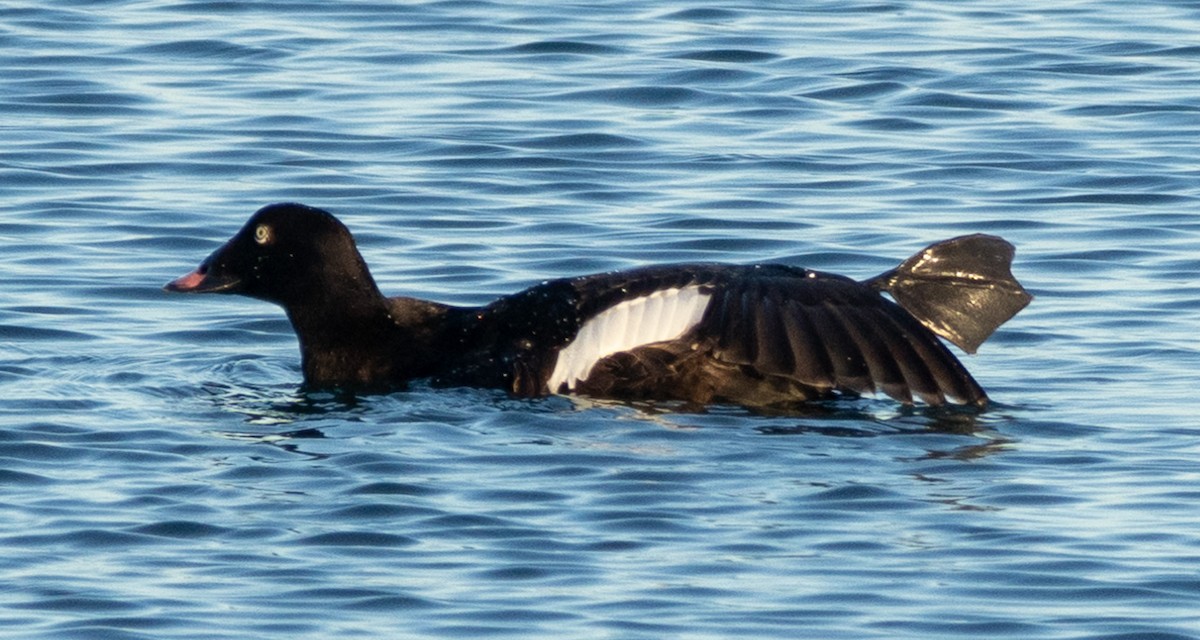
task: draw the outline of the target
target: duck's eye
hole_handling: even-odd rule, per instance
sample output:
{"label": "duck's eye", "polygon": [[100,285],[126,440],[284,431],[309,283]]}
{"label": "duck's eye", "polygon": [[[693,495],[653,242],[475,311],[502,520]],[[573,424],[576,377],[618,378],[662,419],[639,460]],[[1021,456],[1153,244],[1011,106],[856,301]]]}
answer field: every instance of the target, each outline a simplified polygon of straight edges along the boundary
{"label": "duck's eye", "polygon": [[265,224],[259,224],[255,230],[255,241],[261,245],[265,245],[271,242],[273,238],[273,233],[271,227]]}

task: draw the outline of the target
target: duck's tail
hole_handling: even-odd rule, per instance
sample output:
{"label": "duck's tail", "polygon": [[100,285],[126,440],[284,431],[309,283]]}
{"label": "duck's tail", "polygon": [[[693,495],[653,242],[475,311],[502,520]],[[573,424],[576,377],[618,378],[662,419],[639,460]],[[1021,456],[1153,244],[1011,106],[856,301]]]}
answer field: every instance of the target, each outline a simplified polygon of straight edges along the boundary
{"label": "duck's tail", "polygon": [[929,246],[908,259],[896,268],[865,281],[866,285],[889,294],[902,307],[932,331],[969,353],[973,353],[996,329],[1023,309],[1033,298],[1011,274],[1011,263],[1015,253],[1014,246],[1000,237],[983,234],[975,234],[949,239]]}

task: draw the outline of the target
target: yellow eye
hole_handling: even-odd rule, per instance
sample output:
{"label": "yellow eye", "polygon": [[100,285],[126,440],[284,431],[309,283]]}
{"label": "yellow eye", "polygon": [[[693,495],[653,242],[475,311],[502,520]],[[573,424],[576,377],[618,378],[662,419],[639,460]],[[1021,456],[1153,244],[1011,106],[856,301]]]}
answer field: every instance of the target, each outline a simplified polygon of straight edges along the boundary
{"label": "yellow eye", "polygon": [[273,238],[273,234],[270,225],[262,224],[256,227],[255,234],[255,240],[259,245],[264,245],[270,242]]}

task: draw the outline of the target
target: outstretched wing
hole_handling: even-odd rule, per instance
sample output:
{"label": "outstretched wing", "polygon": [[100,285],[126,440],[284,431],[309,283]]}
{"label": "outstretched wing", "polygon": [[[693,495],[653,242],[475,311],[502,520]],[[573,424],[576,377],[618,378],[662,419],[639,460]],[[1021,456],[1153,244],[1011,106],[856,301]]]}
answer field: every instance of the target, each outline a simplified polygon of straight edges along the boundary
{"label": "outstretched wing", "polygon": [[914,395],[929,404],[942,404],[948,397],[960,403],[985,403],[985,393],[946,346],[902,308],[859,283],[840,276],[783,267],[769,267],[730,280],[715,290],[706,315],[693,331],[696,336],[714,338],[713,357],[722,362],[739,365],[754,375],[785,377],[818,391],[882,392],[902,402],[912,403]]}
{"label": "outstretched wing", "polygon": [[[591,276],[570,281],[579,295],[579,331],[558,352],[553,368],[547,371],[546,387],[549,392],[573,391],[585,384],[598,364],[608,377],[621,377],[624,368],[637,366],[627,374],[696,381],[695,363],[712,362],[705,375],[790,382],[819,394],[835,390],[859,393],[881,391],[907,404],[916,396],[931,404],[942,404],[948,397],[960,402],[982,404],[987,396],[945,346],[906,311],[858,282],[839,276],[785,266],[673,265]],[[693,371],[676,370],[685,358]],[[753,388],[743,384],[715,384],[719,387]],[[730,398],[752,403],[754,398]]]}

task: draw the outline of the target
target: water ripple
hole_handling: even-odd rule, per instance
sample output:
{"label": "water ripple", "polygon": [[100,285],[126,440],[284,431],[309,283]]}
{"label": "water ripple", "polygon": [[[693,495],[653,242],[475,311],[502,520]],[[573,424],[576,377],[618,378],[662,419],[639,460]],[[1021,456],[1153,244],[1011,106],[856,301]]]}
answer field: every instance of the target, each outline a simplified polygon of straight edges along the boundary
{"label": "water ripple", "polygon": [[[11,7],[5,14],[0,179],[0,346],[1,622],[31,638],[412,637],[965,637],[1187,638],[1198,628],[1194,563],[1200,544],[1192,410],[1200,303],[1196,170],[1196,12],[1185,4],[1036,6],[819,2],[798,6],[681,7],[670,3],[521,6],[485,1],[416,4],[195,1]],[[1014,269],[1037,300],[965,363],[995,399],[984,414],[911,409],[877,397],[818,404],[797,415],[761,415],[726,406],[693,413],[674,405],[514,399],[494,390],[413,388],[363,399],[301,392],[296,342],[281,311],[250,299],[168,297],[160,285],[190,269],[269,200],[307,200],[347,220],[384,291],[472,305],[551,277],[679,260],[782,261],[868,278],[942,236],[998,232],[1019,247]]]}

